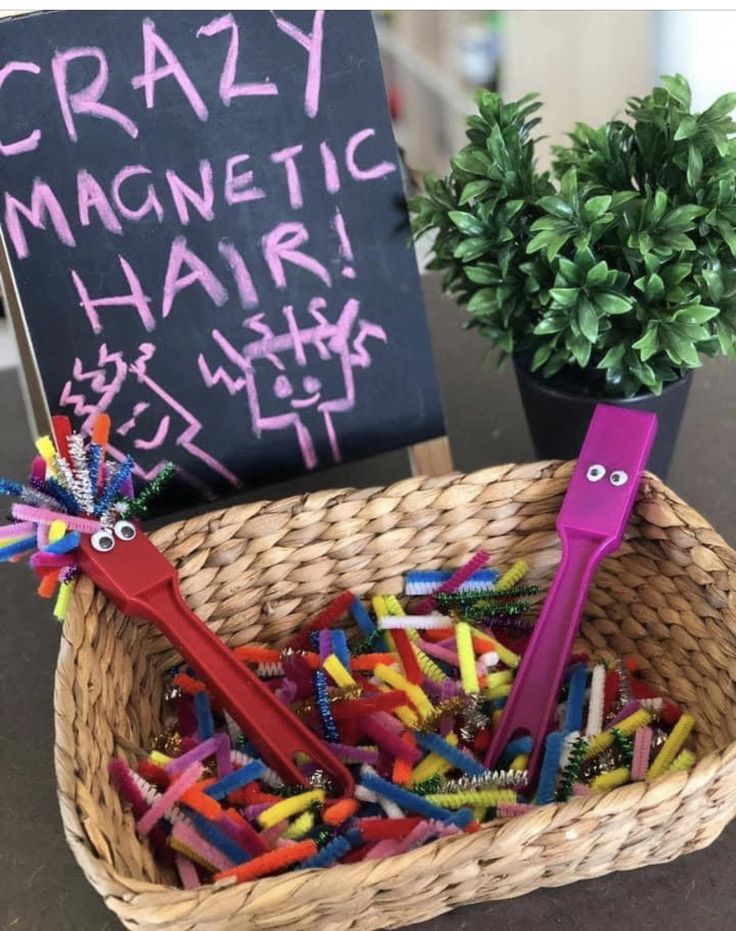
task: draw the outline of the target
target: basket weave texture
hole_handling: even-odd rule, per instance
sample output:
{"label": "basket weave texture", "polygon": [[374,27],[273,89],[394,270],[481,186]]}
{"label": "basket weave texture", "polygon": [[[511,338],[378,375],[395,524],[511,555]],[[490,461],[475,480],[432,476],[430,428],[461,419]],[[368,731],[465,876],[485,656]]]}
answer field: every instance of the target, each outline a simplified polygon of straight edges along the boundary
{"label": "basket weave texture", "polygon": [[[114,755],[134,761],[161,731],[162,673],[179,658],[153,627],[120,614],[85,578],[77,587],[64,629],[56,677],[56,765],[61,812],[67,839],[85,875],[128,929],[210,931],[289,928],[293,931],[391,928],[425,920],[463,903],[516,896],[532,890],[669,860],[712,843],[736,812],[736,554],[710,525],[656,478],[646,474],[624,545],[598,569],[585,613],[578,645],[600,658],[636,657],[649,683],[695,715],[698,762],[693,770],[546,807],[514,819],[491,823],[477,833],[446,838],[398,857],[290,874],[235,886],[182,891],[155,863],[110,784],[106,766]],[[467,475],[407,479],[387,488],[331,491],[240,506],[168,525],[152,537],[179,569],[182,591],[190,606],[232,646],[248,643],[280,644],[334,594],[348,588],[359,594],[402,591],[402,574],[409,569],[455,567],[481,546],[501,565],[522,557],[531,565],[529,580],[547,586],[560,556],[555,521],[573,464],[546,462],[493,468]]]}

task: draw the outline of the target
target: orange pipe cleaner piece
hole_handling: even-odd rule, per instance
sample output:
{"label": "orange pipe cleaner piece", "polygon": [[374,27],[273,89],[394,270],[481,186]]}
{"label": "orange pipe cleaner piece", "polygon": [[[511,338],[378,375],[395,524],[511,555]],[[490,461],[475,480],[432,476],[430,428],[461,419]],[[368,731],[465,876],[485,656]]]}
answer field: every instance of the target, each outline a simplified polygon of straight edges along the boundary
{"label": "orange pipe cleaner piece", "polygon": [[318,848],[314,840],[306,840],[262,854],[238,866],[215,875],[215,881],[233,877],[239,882],[249,881],[271,874],[308,858],[316,853]]}

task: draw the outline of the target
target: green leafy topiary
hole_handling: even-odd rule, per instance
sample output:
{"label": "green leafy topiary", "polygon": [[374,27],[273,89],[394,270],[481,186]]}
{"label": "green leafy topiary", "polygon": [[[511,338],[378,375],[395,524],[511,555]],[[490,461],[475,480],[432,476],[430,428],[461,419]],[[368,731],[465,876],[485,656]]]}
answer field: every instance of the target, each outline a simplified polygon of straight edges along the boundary
{"label": "green leafy topiary", "polygon": [[537,94],[506,104],[494,92],[478,92],[478,114],[468,118],[468,145],[453,158],[448,178],[425,177],[425,193],[411,201],[414,234],[436,233],[430,268],[444,271],[444,286],[472,315],[469,324],[506,354],[520,353],[545,380],[573,378],[590,393],[629,397],[642,391],[660,393],[664,385],[700,365],[700,353],[736,356],[736,143],[731,112],[736,105],[736,93],[724,95],[700,115],[690,112],[690,88],[684,77],[665,77],[648,97],[628,100],[628,121],[613,120],[597,129],[578,123],[567,146],[555,147],[552,173],[536,170],[532,131],[539,122]]}

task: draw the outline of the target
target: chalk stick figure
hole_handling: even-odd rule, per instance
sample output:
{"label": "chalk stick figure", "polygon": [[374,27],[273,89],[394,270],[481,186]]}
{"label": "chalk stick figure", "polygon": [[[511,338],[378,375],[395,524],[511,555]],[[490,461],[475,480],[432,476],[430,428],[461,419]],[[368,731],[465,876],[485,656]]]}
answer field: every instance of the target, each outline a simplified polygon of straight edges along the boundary
{"label": "chalk stick figure", "polygon": [[[234,376],[220,365],[213,371],[202,353],[197,360],[204,383],[209,387],[222,384],[231,395],[245,393],[254,433],[259,439],[264,431],[294,430],[305,467],[312,470],[319,464],[311,431],[304,421],[311,410],[318,412],[324,425],[333,461],[338,462],[343,458],[332,416],[354,410],[356,403],[355,368],[369,369],[373,359],[365,345],[369,339],[388,342],[383,328],[360,317],[360,302],[353,298],[346,302],[337,321],[332,322],[325,316],[326,301],[315,297],[308,306],[309,326],[299,326],[293,306],[287,305],[281,309],[285,320],[283,331],[276,333],[260,313],[246,318],[245,325],[258,338],[246,343],[240,351],[217,329],[212,330],[212,338],[239,373]],[[338,388],[334,389],[335,376],[329,369],[335,367],[338,372]]]}
{"label": "chalk stick figure", "polygon": [[[195,441],[203,427],[202,422],[170,393],[149,373],[149,365],[157,349],[152,343],[142,343],[133,361],[126,360],[121,352],[110,351],[104,342],[99,348],[96,365],[86,368],[81,358],[75,358],[72,368],[72,378],[65,383],[59,401],[59,409],[71,407],[75,417],[82,418],[81,431],[90,435],[94,418],[99,412],[109,412],[116,426],[115,433],[126,440],[136,451],[136,475],[147,482],[156,475],[168,461],[160,452],[164,444],[177,446],[235,488],[241,485],[237,477]],[[189,470],[184,462],[176,461],[177,472],[182,479],[194,487],[205,497],[211,499],[214,495],[208,484]],[[109,453],[114,459],[122,460],[125,454],[113,440],[109,446]],[[122,394],[124,388],[134,382],[141,386],[133,392],[138,399],[131,407],[129,391]]]}

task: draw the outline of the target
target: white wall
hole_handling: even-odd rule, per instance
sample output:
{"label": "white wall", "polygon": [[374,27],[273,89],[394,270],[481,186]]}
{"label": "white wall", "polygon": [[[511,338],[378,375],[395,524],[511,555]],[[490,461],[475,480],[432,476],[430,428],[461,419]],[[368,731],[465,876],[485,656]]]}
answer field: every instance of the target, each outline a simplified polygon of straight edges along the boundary
{"label": "white wall", "polygon": [[690,82],[693,92],[693,107],[696,112],[706,109],[717,97],[726,92],[736,91],[736,11],[664,11],[655,15],[657,43],[656,48],[656,59],[659,73],[664,74],[682,73]]}

